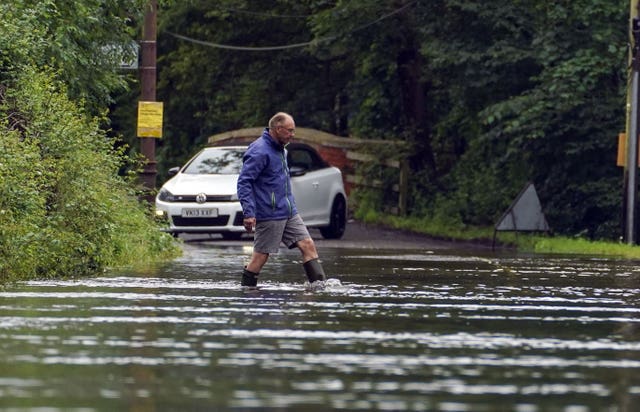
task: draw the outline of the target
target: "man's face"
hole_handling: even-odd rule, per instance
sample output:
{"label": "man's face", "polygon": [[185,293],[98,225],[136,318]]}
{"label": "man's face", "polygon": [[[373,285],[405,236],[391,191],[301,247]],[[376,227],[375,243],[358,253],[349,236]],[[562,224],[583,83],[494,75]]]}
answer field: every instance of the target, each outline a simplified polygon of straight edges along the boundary
{"label": "man's face", "polygon": [[274,133],[274,137],[278,142],[284,146],[288,144],[295,134],[295,124],[293,120],[287,120],[276,127]]}

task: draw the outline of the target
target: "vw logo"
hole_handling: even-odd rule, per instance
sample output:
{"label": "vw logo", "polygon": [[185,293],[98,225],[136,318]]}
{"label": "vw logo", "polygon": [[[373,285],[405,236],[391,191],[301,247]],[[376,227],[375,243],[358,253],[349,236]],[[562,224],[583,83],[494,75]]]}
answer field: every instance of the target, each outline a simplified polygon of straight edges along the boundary
{"label": "vw logo", "polygon": [[197,195],[196,196],[196,201],[198,204],[202,204],[206,202],[207,201],[207,197],[205,193],[201,193]]}

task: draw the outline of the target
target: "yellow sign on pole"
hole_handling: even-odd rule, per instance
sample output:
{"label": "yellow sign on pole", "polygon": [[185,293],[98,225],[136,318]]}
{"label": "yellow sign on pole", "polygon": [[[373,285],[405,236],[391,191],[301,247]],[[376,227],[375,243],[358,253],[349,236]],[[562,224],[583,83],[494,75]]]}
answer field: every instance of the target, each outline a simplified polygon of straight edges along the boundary
{"label": "yellow sign on pole", "polygon": [[160,138],[162,137],[163,115],[163,102],[138,101],[138,114],[137,137],[149,137]]}
{"label": "yellow sign on pole", "polygon": [[[627,163],[627,154],[626,150],[627,140],[626,133],[619,133],[618,140],[617,164],[617,166],[626,167]],[[640,168],[640,147],[638,147],[638,165]]]}

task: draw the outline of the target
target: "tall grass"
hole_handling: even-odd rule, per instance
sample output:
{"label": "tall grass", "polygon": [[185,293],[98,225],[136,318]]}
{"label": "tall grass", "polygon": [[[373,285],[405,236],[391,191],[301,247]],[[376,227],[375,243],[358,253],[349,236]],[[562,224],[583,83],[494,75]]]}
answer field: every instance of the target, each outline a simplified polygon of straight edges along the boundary
{"label": "tall grass", "polygon": [[[354,217],[364,223],[379,224],[392,228],[405,230],[431,236],[438,239],[447,240],[460,240],[481,242],[487,244],[493,243],[494,233],[494,228],[465,225],[442,211],[442,215],[415,217],[417,216],[400,217],[377,211],[375,207],[375,194],[367,194],[359,193],[355,195],[355,206]],[[582,254],[598,256],[608,256],[635,259],[640,258],[640,246],[632,245],[610,241],[597,241],[576,237],[556,236],[526,233],[500,232],[497,236],[497,247],[509,247],[526,252],[560,254]]]}

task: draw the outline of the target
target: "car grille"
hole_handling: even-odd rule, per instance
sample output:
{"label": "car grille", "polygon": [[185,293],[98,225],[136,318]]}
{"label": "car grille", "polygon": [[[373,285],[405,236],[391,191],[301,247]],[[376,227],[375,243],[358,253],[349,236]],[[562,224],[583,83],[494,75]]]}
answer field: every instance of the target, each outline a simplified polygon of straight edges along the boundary
{"label": "car grille", "polygon": [[182,226],[186,227],[193,226],[226,226],[229,220],[230,215],[220,215],[214,218],[184,218],[179,215],[172,215],[172,219],[175,226]]}
{"label": "car grille", "polygon": [[235,218],[234,219],[233,226],[243,226],[243,213],[241,212],[236,212]]}

